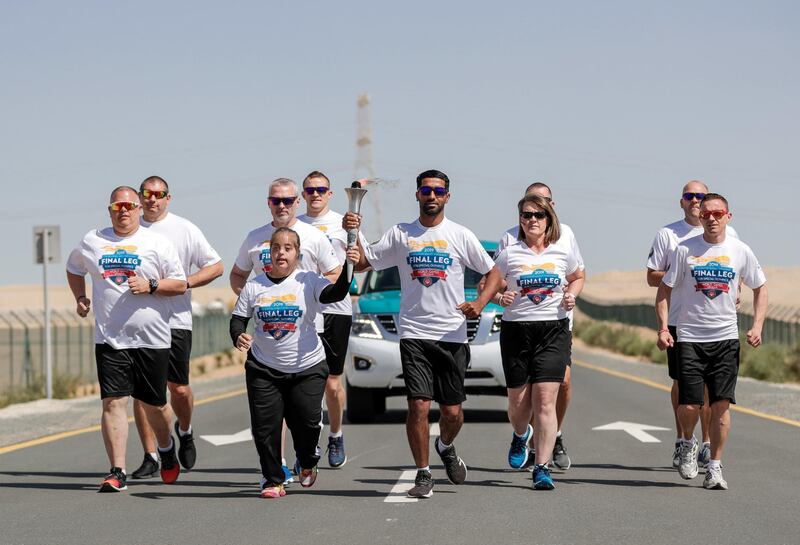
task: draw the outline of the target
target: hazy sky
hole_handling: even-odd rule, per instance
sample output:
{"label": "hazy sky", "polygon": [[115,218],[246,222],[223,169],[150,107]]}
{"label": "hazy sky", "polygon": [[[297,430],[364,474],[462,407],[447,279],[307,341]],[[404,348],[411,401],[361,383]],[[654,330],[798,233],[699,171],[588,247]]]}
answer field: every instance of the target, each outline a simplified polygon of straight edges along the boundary
{"label": "hazy sky", "polygon": [[[736,228],[765,265],[800,265],[794,216],[800,195],[798,158],[800,11],[797,2],[613,2],[450,2],[294,2],[48,2],[0,0],[0,183],[3,189],[0,219],[4,250],[0,284],[40,282],[42,268],[33,265],[32,226],[39,224],[62,225],[62,263],[50,269],[56,282],[64,283],[63,262],[86,231],[109,223],[105,207],[111,188],[157,174],[169,180],[174,198],[171,209],[200,225],[229,268],[247,231],[268,221],[265,186],[276,177],[300,179],[313,168],[329,173],[335,189],[334,208],[342,211],[355,160],[356,98],[363,91],[371,92],[374,166],[378,176],[399,181],[380,192],[381,226],[416,218],[413,178],[422,170],[438,167],[452,179],[448,217],[471,227],[482,238],[496,240],[516,219],[515,203],[528,183],[539,180],[551,184],[561,220],[573,226],[590,273],[614,269],[643,269],[653,235],[659,226],[680,218],[679,195],[683,183],[697,177],[730,199]],[[376,210],[365,206],[365,223],[377,224]]]}

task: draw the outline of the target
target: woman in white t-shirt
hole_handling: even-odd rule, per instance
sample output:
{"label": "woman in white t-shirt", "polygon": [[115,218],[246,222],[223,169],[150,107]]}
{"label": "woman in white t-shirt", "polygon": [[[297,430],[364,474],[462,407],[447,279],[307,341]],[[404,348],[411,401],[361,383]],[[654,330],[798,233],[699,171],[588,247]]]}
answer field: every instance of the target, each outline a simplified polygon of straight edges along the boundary
{"label": "woman in white t-shirt", "polygon": [[[236,349],[249,351],[245,367],[253,438],[259,455],[263,478],[261,496],[265,498],[277,498],[285,495],[281,453],[282,422],[285,418],[291,432],[297,456],[300,485],[310,487],[316,479],[319,456],[317,450],[322,418],[322,403],[328,372],[323,348],[315,327],[315,319],[324,304],[340,301],[347,296],[350,283],[344,271],[335,284],[314,272],[298,270],[300,255],[300,241],[296,231],[283,227],[275,230],[270,240],[272,268],[268,274],[262,274],[247,282],[240,294],[231,317],[230,333]],[[245,333],[250,318],[255,320],[254,336]]]}
{"label": "woman in white t-shirt", "polygon": [[[557,434],[556,402],[559,388],[571,355],[571,338],[568,315],[584,285],[584,271],[578,247],[563,240],[557,215],[547,199],[534,195],[528,195],[518,202],[519,226],[518,242],[505,248],[495,260],[508,286],[498,301],[505,309],[502,320],[500,337],[501,353],[508,391],[509,417],[514,433],[509,454],[509,465],[521,468],[526,464],[528,456],[527,444],[532,433],[536,457],[533,478],[533,489],[550,489],[555,488],[547,466],[552,454]],[[532,413],[536,424],[535,433],[529,424]]]}

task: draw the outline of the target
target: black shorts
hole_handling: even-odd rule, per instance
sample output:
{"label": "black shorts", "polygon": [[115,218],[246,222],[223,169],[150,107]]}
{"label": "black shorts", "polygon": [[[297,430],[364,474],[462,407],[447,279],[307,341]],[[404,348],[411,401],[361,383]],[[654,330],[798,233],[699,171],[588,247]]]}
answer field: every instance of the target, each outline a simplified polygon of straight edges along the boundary
{"label": "black shorts", "polygon": [[323,345],[330,376],[339,376],[343,374],[344,366],[352,323],[352,316],[333,314],[323,314],[324,320],[324,331],[319,335]]}
{"label": "black shorts", "polygon": [[163,406],[167,403],[166,386],[170,349],[133,348],[127,349],[115,349],[106,343],[95,345],[96,364],[102,399],[109,397],[131,396],[145,403],[156,406]]}
{"label": "black shorts", "polygon": [[677,330],[676,326],[668,326],[668,330],[674,341],[673,346],[666,349],[668,361],[668,373],[670,378],[674,380],[678,380],[678,366],[677,343],[678,340],[677,335]]}
{"label": "black shorts", "polygon": [[167,380],[172,383],[183,385],[189,385],[190,363],[192,344],[192,330],[171,329],[171,342],[169,364]]}
{"label": "black shorts", "polygon": [[738,338],[724,341],[698,343],[692,342],[680,342],[676,344],[679,361],[678,371],[679,391],[679,403],[683,405],[704,405],[704,385],[708,387],[710,404],[726,398],[735,404],[735,389],[738,373],[739,364],[740,346]]}
{"label": "black shorts", "polygon": [[544,321],[527,321],[521,322],[501,321],[500,344],[502,361],[507,388],[518,388],[528,383],[551,382],[563,382],[567,365],[571,358],[571,338],[568,319]]}
{"label": "black shorts", "polygon": [[402,366],[408,399],[432,399],[443,405],[457,405],[466,400],[464,383],[466,370],[470,360],[469,344],[418,339],[400,339],[400,349]]}

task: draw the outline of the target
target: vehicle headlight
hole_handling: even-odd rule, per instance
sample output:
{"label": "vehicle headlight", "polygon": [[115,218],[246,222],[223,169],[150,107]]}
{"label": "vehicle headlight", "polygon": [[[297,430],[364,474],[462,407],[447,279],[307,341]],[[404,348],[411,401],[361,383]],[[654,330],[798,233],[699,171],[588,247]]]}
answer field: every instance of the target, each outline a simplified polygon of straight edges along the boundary
{"label": "vehicle headlight", "polygon": [[365,314],[355,314],[353,318],[351,333],[356,336],[364,338],[377,339],[383,339],[383,336],[377,323],[373,316]]}

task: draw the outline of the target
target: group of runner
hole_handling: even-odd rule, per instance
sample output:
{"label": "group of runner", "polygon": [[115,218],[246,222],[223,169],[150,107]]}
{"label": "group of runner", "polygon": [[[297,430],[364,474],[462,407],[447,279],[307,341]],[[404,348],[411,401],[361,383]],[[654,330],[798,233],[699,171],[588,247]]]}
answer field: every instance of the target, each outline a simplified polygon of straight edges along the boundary
{"label": "group of runner", "polygon": [[[431,497],[434,483],[429,464],[428,416],[432,400],[439,404],[441,433],[434,443],[450,483],[464,483],[468,468],[453,444],[463,424],[464,379],[470,356],[465,319],[477,317],[490,300],[504,307],[500,333],[501,357],[508,390],[508,414],[513,430],[507,461],[512,468],[524,469],[533,457],[533,489],[554,489],[550,467],[570,468],[561,429],[570,399],[572,310],[584,284],[585,266],[572,230],[558,220],[550,188],[541,182],[530,185],[517,205],[518,223],[504,233],[493,259],[471,231],[444,216],[450,197],[450,179],[442,172],[429,169],[416,178],[417,220],[395,225],[373,244],[358,236],[354,247],[347,247],[347,231],[361,228],[361,216],[349,212],[343,216],[330,210],[331,182],[322,172],[312,171],[301,183],[307,214],[297,217],[301,193],[294,181],[281,177],[270,184],[267,198],[272,220],[246,235],[228,279],[238,298],[229,324],[233,346],[248,353],[245,368],[252,431],[261,466],[261,497],[280,498],[295,477],[304,488],[314,484],[321,455],[322,401],[324,396],[329,417],[328,465],[335,469],[347,463],[342,426],[345,401],[342,377],[353,312],[347,292],[352,280],[343,265],[348,259],[357,271],[398,267],[401,280],[401,307],[398,322],[401,360],[408,399],[407,436],[417,470],[410,497]],[[166,181],[156,176],[145,179],[138,191],[125,185],[112,191],[109,208],[112,227],[90,231],[68,258],[68,279],[81,317],[90,311],[84,277],[91,275],[96,323],[96,360],[103,404],[102,431],[111,467],[99,490],[110,492],[126,489],[127,396],[134,396],[136,421],[146,456],[132,478],[148,478],[159,472],[167,484],[196,463],[189,368],[191,345],[191,301],[188,289],[202,286],[222,274],[222,261],[195,225],[167,211],[171,196]],[[683,191],[684,220],[660,230],[648,262],[648,283],[658,286],[659,347],[668,349],[678,432],[674,463],[684,479],[696,476],[698,456],[707,469],[706,488],[726,488],[719,462],[729,426],[728,404],[734,400],[738,350],[736,306],[740,282],[755,289],[755,320],[747,341],[758,347],[766,305],[765,279],[749,247],[725,234],[730,214],[725,199],[693,181]],[[465,302],[463,281],[466,267],[484,275],[478,298]],[[703,418],[705,450],[692,435],[701,408],[710,404],[711,422]],[[291,432],[296,457],[290,470],[283,448],[287,427]],[[173,411],[178,445],[177,450],[170,426]],[[246,332],[249,320],[255,322],[252,336]]]}

